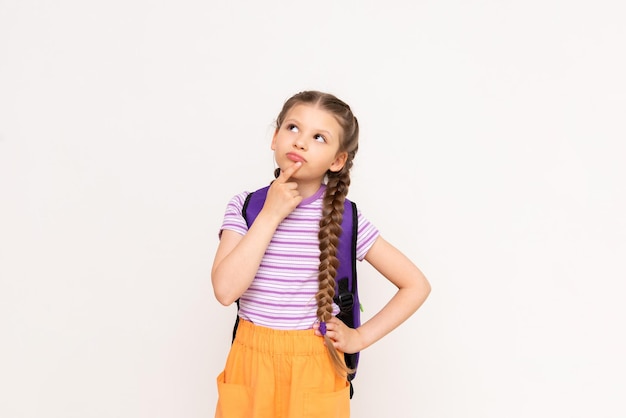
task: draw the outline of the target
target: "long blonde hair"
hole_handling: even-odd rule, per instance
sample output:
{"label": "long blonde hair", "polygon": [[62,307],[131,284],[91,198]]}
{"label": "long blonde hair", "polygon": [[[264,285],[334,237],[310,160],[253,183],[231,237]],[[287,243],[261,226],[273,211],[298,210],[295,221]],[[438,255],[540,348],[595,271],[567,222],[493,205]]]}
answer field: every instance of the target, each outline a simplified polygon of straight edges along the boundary
{"label": "long blonde hair", "polygon": [[[342,232],[341,222],[343,218],[344,204],[350,185],[350,171],[358,148],[359,126],[356,118],[347,104],[331,94],[315,91],[303,91],[293,96],[286,101],[276,120],[277,129],[281,126],[289,110],[298,104],[309,104],[317,106],[329,112],[336,118],[342,129],[340,140],[339,152],[347,152],[347,158],[343,167],[339,172],[326,171],[327,183],[323,199],[322,216],[320,221],[319,238],[320,259],[318,279],[320,284],[316,295],[318,320],[324,324],[333,317],[333,299],[335,295],[336,275],[339,262],[337,255],[338,242]],[[348,368],[327,335],[324,336],[325,343],[337,372],[343,375],[352,373],[355,371]]]}

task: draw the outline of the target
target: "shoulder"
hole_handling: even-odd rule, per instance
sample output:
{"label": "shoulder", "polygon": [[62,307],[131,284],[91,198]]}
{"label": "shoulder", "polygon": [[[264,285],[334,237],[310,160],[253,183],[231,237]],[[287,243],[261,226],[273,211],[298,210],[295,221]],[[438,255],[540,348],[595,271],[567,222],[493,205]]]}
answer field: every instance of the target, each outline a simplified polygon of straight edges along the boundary
{"label": "shoulder", "polygon": [[228,204],[229,209],[230,208],[238,208],[240,212],[244,204],[246,199],[250,194],[251,193],[247,191],[243,191],[233,196],[230,200]]}

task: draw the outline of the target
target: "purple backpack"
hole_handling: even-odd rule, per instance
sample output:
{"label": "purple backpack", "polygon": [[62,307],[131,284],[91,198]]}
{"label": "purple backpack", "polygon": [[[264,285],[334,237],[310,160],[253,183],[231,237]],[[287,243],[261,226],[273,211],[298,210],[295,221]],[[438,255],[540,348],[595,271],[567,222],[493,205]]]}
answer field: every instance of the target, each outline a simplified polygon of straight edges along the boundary
{"label": "purple backpack", "polygon": [[[360,326],[360,316],[361,308],[358,297],[356,259],[356,243],[358,227],[356,204],[346,199],[344,205],[344,211],[342,223],[342,233],[339,239],[337,253],[339,264],[336,276],[336,284],[334,302],[339,306],[340,311],[337,317],[352,329]],[[263,207],[269,186],[248,194],[242,209],[243,216],[249,228]],[[359,358],[359,353],[343,354],[347,366],[356,372],[347,376],[350,383],[350,399],[354,394],[352,382],[356,374]],[[233,332],[233,342],[235,337],[240,316],[237,316]],[[239,309],[239,300],[237,304]]]}

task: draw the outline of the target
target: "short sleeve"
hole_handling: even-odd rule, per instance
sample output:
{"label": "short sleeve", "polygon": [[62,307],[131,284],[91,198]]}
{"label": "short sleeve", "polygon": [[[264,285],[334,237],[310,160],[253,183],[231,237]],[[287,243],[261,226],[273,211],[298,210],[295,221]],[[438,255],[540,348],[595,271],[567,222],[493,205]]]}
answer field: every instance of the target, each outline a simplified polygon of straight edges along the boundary
{"label": "short sleeve", "polygon": [[220,237],[223,230],[230,230],[238,233],[244,235],[248,232],[248,227],[242,213],[242,209],[246,198],[249,193],[247,192],[243,192],[231,198],[226,208],[223,221],[219,233]]}
{"label": "short sleeve", "polygon": [[357,248],[356,252],[357,260],[362,261],[380,234],[379,230],[368,220],[367,220],[357,208],[358,223],[357,242]]}

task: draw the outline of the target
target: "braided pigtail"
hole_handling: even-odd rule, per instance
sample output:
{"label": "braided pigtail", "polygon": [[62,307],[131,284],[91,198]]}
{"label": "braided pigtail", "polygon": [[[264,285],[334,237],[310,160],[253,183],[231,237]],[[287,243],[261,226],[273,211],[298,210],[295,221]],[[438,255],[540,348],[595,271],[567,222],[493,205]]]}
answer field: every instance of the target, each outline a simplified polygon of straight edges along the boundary
{"label": "braided pigtail", "polygon": [[[344,208],[344,204],[350,183],[349,169],[352,164],[350,159],[339,173],[328,173],[328,180],[323,202],[322,215],[320,222],[319,241],[320,255],[319,276],[319,288],[316,298],[318,307],[317,316],[321,323],[327,322],[333,315],[333,299],[335,295],[336,277],[339,261],[337,257],[337,250],[339,238],[342,232],[342,224]],[[348,368],[342,358],[337,351],[328,335],[324,335],[325,343],[337,372],[342,375],[354,373],[353,369]]]}

